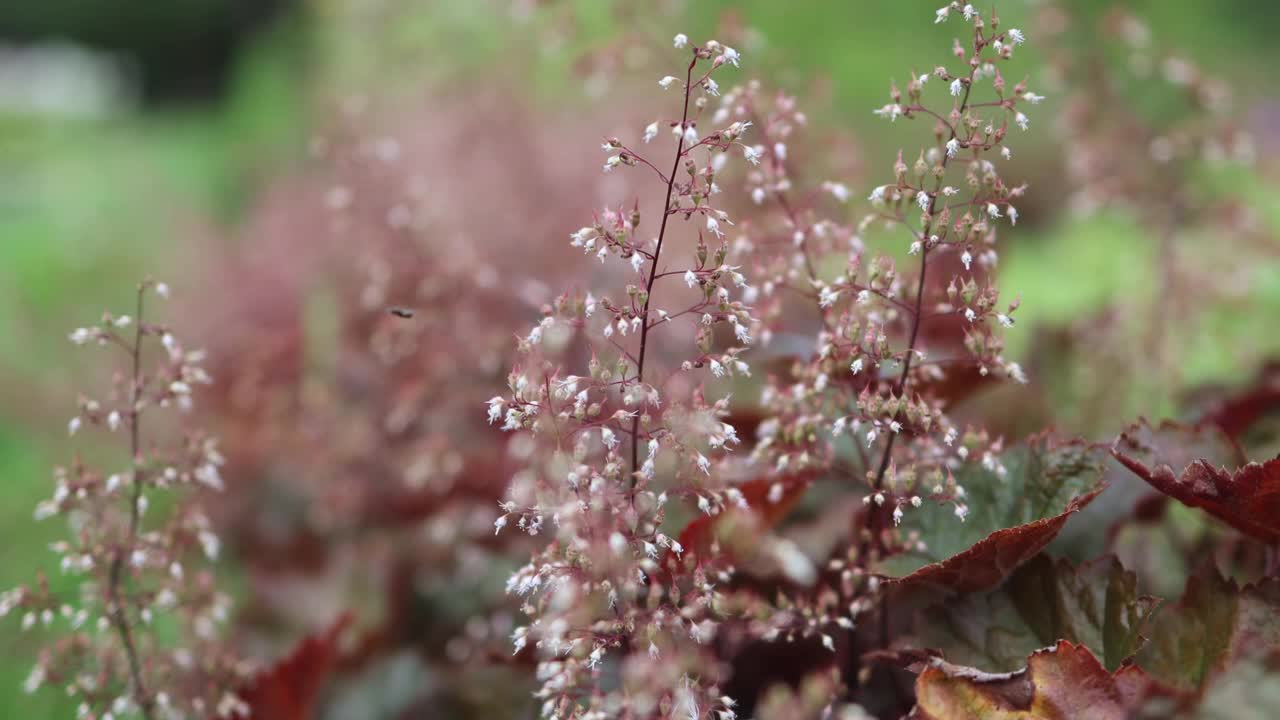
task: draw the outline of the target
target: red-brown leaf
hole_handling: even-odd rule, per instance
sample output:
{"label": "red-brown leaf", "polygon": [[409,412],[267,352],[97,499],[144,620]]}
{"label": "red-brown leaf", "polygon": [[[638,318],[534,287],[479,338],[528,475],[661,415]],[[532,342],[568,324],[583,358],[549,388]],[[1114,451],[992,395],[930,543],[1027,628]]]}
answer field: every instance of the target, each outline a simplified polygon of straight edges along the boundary
{"label": "red-brown leaf", "polygon": [[1033,653],[1028,659],[1026,669],[1014,673],[988,674],[934,659],[920,674],[916,681],[917,706],[910,717],[920,720],[955,720],[977,718],[993,720],[1074,720],[1078,718],[1106,720],[1127,718],[1146,692],[1147,683],[1144,673],[1131,669],[1123,669],[1114,674],[1108,672],[1086,647],[1063,640],[1053,647]]}
{"label": "red-brown leaf", "polygon": [[314,716],[316,700],[339,658],[339,638],[350,620],[350,615],[343,615],[324,632],[306,637],[285,657],[272,666],[257,674],[238,694],[251,710],[247,716],[239,716],[241,720],[311,720]]}
{"label": "red-brown leaf", "polygon": [[1189,506],[1201,508],[1251,537],[1269,543],[1280,543],[1280,456],[1265,463],[1249,463],[1232,472],[1214,466],[1206,460],[1197,458],[1189,461],[1177,457],[1167,458],[1153,453],[1137,439],[1142,426],[1134,426],[1117,440],[1111,452],[1119,461],[1159,491]]}

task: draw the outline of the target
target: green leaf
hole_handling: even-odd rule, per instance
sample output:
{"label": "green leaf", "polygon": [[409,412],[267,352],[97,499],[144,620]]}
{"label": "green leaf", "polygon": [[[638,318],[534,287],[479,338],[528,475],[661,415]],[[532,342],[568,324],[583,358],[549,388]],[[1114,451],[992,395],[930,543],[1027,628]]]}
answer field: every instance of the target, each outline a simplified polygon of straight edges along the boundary
{"label": "green leaf", "polygon": [[905,536],[917,536],[920,542],[910,551],[886,559],[876,568],[898,586],[938,587],[959,592],[975,592],[995,587],[1019,566],[1038,554],[1063,527],[1070,515],[1089,503],[1103,488],[1104,453],[1081,442],[1055,443],[1043,435],[1002,454],[999,459],[1007,472],[1001,474],[976,463],[965,466],[955,478],[964,488],[969,514],[963,522],[955,515],[951,506],[927,501],[921,508],[908,512],[900,529]]}
{"label": "green leaf", "polygon": [[1280,579],[1272,578],[1240,590],[1234,581],[1223,579],[1214,567],[1189,579],[1181,601],[1161,608],[1151,625],[1150,641],[1137,655],[1136,662],[1156,680],[1180,691],[1200,691],[1232,663],[1243,660],[1260,658],[1280,651]]}
{"label": "green leaf", "polygon": [[1142,631],[1156,603],[1155,599],[1138,595],[1136,575],[1126,571],[1112,555],[1076,567],[1068,560],[1053,561],[1043,553],[1017,570],[1001,588],[984,594],[974,594],[933,607],[917,615],[917,628],[909,644],[940,650],[948,660],[990,672],[1008,672],[1022,667],[1028,654],[1064,639],[1081,644],[1103,659],[1107,670],[1114,670],[1134,655],[1144,642]]}

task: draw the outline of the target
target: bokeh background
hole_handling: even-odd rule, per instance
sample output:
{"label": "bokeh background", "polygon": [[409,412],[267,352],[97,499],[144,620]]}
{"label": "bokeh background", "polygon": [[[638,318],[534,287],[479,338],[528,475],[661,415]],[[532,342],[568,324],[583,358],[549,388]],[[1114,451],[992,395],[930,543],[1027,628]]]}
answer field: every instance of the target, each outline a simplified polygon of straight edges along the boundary
{"label": "bokeh background", "polygon": [[[66,342],[66,331],[128,304],[136,281],[147,276],[168,280],[178,297],[165,316],[215,343],[227,373],[236,375],[239,353],[260,349],[277,313],[301,313],[306,377],[321,380],[335,369],[326,354],[340,351],[342,293],[306,274],[343,264],[344,252],[387,240],[355,223],[341,242],[319,241],[325,208],[348,203],[351,188],[323,179],[345,145],[383,158],[396,172],[367,179],[371,188],[411,192],[432,207],[432,227],[483,255],[510,248],[515,256],[567,258],[560,268],[518,264],[508,269],[563,277],[584,261],[564,255],[565,236],[598,203],[598,137],[613,132],[635,133],[648,122],[673,33],[732,39],[747,58],[742,73],[798,95],[817,135],[834,143],[824,175],[844,180],[860,198],[888,169],[903,130],[870,116],[887,98],[888,80],[945,53],[951,32],[931,26],[934,2],[476,0],[411,3],[385,0],[131,0],[14,0],[0,4],[0,484],[0,587],[24,582],[49,562],[42,549],[64,529],[32,520],[34,504],[50,492],[49,467],[73,454],[64,428],[80,390],[105,372]],[[1197,387],[1245,385],[1280,349],[1280,265],[1274,240],[1280,233],[1280,84],[1275,82],[1280,5],[1246,0],[1207,2],[1154,1],[1122,3],[1145,19],[1157,41],[1230,83],[1235,92],[1233,120],[1255,136],[1255,164],[1195,174],[1196,191],[1235,198],[1250,209],[1255,231],[1246,244],[1216,236],[1210,222],[1187,238],[1192,286],[1163,284],[1158,273],[1161,238],[1140,212],[1117,208],[1081,213],[1068,186],[1054,87],[1032,70],[1042,64],[1034,29],[1023,58],[1033,86],[1048,96],[1018,148],[1009,176],[1029,178],[1031,199],[999,267],[1001,288],[1024,299],[1009,354],[1033,369],[1044,421],[1096,439],[1112,435],[1134,416],[1162,417],[1183,414]],[[56,697],[21,695],[27,662],[0,662],[0,717],[70,717]],[[997,8],[1007,24],[1033,28],[1037,2],[1010,0]],[[10,659],[32,653],[11,622],[0,627],[0,650]],[[232,553],[221,573],[243,594],[253,585]],[[1082,344],[1072,328],[1106,322],[1111,329],[1093,348]],[[1143,368],[1152,370],[1115,388],[1102,381],[1111,367]],[[1083,18],[1099,18],[1112,3],[1075,2]],[[1198,281],[1227,285],[1233,292],[1195,293]],[[1111,43],[1101,34],[1082,33],[1075,43]],[[1159,99],[1133,98],[1159,118]],[[481,413],[478,407],[438,409],[442,413]],[[1152,322],[1169,329],[1153,340]]]}

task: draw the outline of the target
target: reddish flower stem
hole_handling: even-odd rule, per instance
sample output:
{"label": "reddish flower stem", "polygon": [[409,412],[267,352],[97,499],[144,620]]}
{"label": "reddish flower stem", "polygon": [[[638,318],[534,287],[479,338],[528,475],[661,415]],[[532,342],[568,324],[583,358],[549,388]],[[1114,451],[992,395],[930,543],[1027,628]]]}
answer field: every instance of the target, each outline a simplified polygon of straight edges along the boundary
{"label": "reddish flower stem", "polygon": [[[678,140],[677,149],[670,174],[667,178],[667,187],[659,233],[646,286],[645,300],[641,313],[643,321],[637,359],[637,371],[635,382],[643,383],[647,344],[647,338],[650,327],[648,315],[662,247],[669,217],[671,201],[677,172],[684,153],[684,130],[688,121],[689,101],[692,91],[692,72],[697,62],[696,54],[687,70],[680,136]],[[639,425],[641,416],[637,413],[632,420],[631,466],[632,470],[631,482],[632,500],[634,504],[634,493],[639,466],[638,462],[640,438]]]}
{"label": "reddish flower stem", "polygon": [[118,548],[111,564],[106,592],[111,606],[109,616],[125,650],[133,689],[133,695],[144,719],[154,719],[154,701],[143,680],[141,664],[121,596],[124,564],[133,551],[140,526],[141,502],[144,480],[140,467],[140,421],[139,405],[142,381],[143,301],[147,286],[144,282],[138,289],[134,319],[135,327],[133,343],[130,351],[132,359],[132,371],[129,398],[130,451],[132,464],[130,510],[128,530],[124,543]]}

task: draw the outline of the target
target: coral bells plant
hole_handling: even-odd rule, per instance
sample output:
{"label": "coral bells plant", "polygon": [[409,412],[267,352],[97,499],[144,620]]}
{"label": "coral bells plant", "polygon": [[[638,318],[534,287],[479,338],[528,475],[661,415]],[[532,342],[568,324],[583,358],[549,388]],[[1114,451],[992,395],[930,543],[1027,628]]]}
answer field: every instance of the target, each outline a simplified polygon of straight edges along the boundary
{"label": "coral bells plant", "polygon": [[124,450],[110,465],[95,466],[79,458],[68,466],[55,469],[55,494],[36,508],[37,519],[60,517],[69,522],[70,536],[50,548],[60,556],[60,573],[82,579],[77,593],[58,593],[43,576],[32,586],[8,591],[0,601],[0,612],[21,615],[22,628],[52,635],[25,684],[29,692],[51,685],[80,700],[78,717],[96,719],[233,717],[245,708],[232,690],[244,674],[245,665],[220,642],[220,628],[228,614],[230,599],[216,588],[207,563],[217,558],[220,543],[196,501],[200,493],[222,489],[219,467],[223,462],[215,439],[194,428],[180,430],[197,388],[211,381],[200,365],[203,353],[186,347],[169,328],[144,319],[146,299],[169,296],[166,284],[147,281],[139,286],[133,315],[105,314],[97,326],[76,329],[69,338],[76,345],[100,347],[124,359],[105,397],[81,396],[68,428],[72,436],[98,430]]}
{"label": "coral bells plant", "polygon": [[[873,187],[868,197],[872,210],[853,226],[827,214],[832,205],[846,204],[852,194],[844,183],[826,182],[804,193],[797,192],[788,167],[787,140],[805,118],[784,95],[770,107],[762,107],[756,86],[726,97],[726,112],[756,119],[765,142],[756,150],[766,159],[747,179],[752,200],[762,208],[737,244],[751,256],[751,273],[761,280],[761,312],[768,328],[761,333],[766,342],[779,333],[796,334],[797,301],[819,322],[812,355],[791,367],[789,377],[773,375],[763,397],[767,416],[754,456],[778,471],[799,468],[829,469],[838,457],[832,438],[854,435],[851,462],[865,474],[876,506],[888,508],[896,522],[927,494],[948,501],[962,520],[967,512],[962,493],[946,477],[956,463],[983,461],[995,467],[999,443],[957,426],[945,416],[945,398],[935,391],[953,377],[1026,379],[1019,365],[1003,358],[999,332],[1013,326],[1017,300],[1002,304],[991,274],[997,264],[997,228],[1015,226],[1025,185],[1006,183],[997,164],[1010,157],[1009,132],[1030,124],[1023,107],[1041,100],[1022,83],[1009,87],[999,69],[1026,38],[1017,28],[1001,30],[997,19],[957,5],[939,9],[938,22],[960,13],[973,32],[969,43],[953,47],[956,68],[938,64],[930,73],[912,73],[904,94],[894,84],[890,103],[874,113],[890,120],[921,120],[932,125],[932,142],[911,154],[898,153],[890,182]],[[879,251],[871,250],[872,235],[883,229],[902,240]]]}
{"label": "coral bells plant", "polygon": [[[732,154],[756,160],[755,147],[743,144],[750,122],[708,123],[707,105],[719,92],[716,76],[740,64],[738,51],[714,41],[692,46],[683,34],[673,44],[689,54],[681,77],[663,76],[658,86],[677,93],[678,116],[648,125],[638,145],[610,137],[603,142],[606,173],[629,168],[664,187],[664,205],[646,213],[637,206],[606,209],[571,236],[571,244],[593,258],[618,263],[633,280],[615,291],[576,291],[560,296],[518,346],[522,359],[509,378],[510,394],[489,401],[489,420],[513,432],[527,433],[538,444],[530,465],[516,476],[495,526],[551,536],[548,546],[510,579],[509,589],[523,598],[531,623],[514,631],[515,651],[536,647],[544,717],[733,717],[732,703],[721,697],[709,644],[715,635],[717,615],[713,568],[701,564],[694,572],[667,574],[660,564],[669,553],[679,559],[685,548],[661,530],[669,504],[680,503],[708,515],[745,500],[730,482],[729,452],[740,441],[733,426],[723,422],[729,397],[711,398],[706,382],[750,375],[740,352],[751,341],[752,315],[741,297],[748,289],[746,278],[730,261],[726,235],[733,221],[719,205],[717,177]],[[691,252],[676,254],[677,233],[697,242]],[[557,352],[578,363],[571,372],[553,362]]]}

